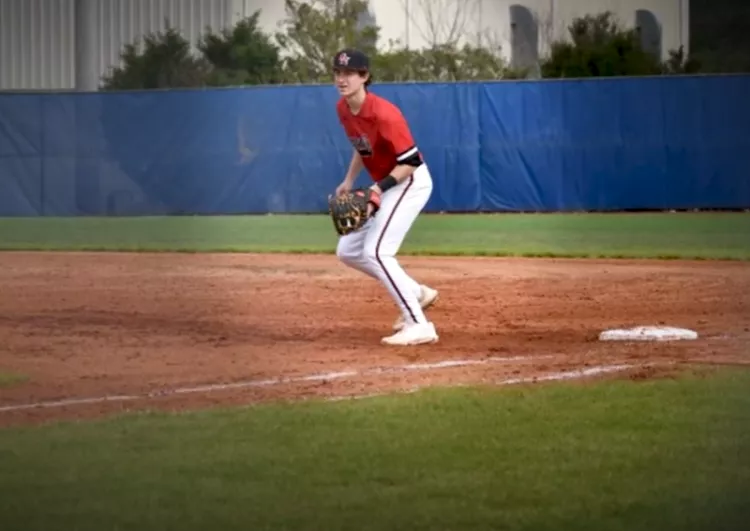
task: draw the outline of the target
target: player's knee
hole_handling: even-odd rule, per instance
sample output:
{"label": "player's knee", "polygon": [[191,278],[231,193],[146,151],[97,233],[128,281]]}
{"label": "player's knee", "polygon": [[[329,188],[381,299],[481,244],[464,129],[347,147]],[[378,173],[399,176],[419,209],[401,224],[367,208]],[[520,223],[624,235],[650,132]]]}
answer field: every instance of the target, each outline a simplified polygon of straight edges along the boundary
{"label": "player's knee", "polygon": [[337,256],[340,261],[346,264],[351,264],[359,261],[359,252],[349,247],[339,245],[337,248],[336,253]]}
{"label": "player's knee", "polygon": [[349,259],[350,255],[347,249],[343,248],[339,246],[336,251],[337,258],[341,261],[346,263]]}
{"label": "player's knee", "polygon": [[362,249],[362,259],[369,263],[373,263],[377,262],[377,255],[374,246],[366,246]]}
{"label": "player's knee", "polygon": [[363,260],[370,264],[377,266],[381,262],[383,258],[388,258],[392,255],[375,246],[366,246],[363,250]]}

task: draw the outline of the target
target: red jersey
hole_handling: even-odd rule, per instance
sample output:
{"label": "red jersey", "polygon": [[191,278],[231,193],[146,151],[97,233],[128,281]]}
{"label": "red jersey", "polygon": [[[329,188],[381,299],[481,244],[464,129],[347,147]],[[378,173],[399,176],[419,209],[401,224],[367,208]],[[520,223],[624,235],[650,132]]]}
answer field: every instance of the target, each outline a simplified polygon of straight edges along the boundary
{"label": "red jersey", "polygon": [[341,123],[349,139],[362,158],[364,166],[371,176],[373,180],[377,182],[388,176],[395,166],[412,157],[421,157],[406,121],[399,108],[387,100],[372,93],[368,93],[358,114],[352,114],[344,98],[340,99],[337,105],[337,112]]}

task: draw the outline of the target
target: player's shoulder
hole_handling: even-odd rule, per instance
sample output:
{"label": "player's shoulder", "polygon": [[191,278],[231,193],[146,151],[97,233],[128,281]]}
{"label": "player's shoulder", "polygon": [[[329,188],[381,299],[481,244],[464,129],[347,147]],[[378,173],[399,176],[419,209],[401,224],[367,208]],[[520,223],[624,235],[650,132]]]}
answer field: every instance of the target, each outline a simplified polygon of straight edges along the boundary
{"label": "player's shoulder", "polygon": [[398,119],[403,119],[403,115],[401,109],[394,103],[385,97],[374,94],[371,94],[372,100],[372,108],[373,112],[378,118],[387,120]]}
{"label": "player's shoulder", "polygon": [[375,112],[384,113],[394,113],[400,114],[401,112],[398,106],[390,100],[384,97],[377,94],[372,93],[368,96],[372,98],[372,107]]}

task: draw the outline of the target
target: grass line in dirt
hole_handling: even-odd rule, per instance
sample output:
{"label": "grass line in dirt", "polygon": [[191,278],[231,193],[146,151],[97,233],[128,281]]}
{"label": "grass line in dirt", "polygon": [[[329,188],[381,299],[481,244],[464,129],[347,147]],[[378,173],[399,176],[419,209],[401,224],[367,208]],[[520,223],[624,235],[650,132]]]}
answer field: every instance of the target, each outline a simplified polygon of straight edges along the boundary
{"label": "grass line in dirt", "polygon": [[11,372],[0,371],[0,389],[5,388],[11,387],[28,381],[28,377],[27,375]]}
{"label": "grass line in dirt", "polygon": [[318,530],[432,530],[436,529],[511,530],[596,530],[649,529],[690,531],[739,529],[750,520],[750,370],[717,369],[712,373],[649,381],[611,381],[586,384],[564,383],[510,388],[430,389],[411,395],[382,397],[353,401],[276,404],[175,415],[140,414],[92,422],[3,429],[0,433],[0,519],[3,529],[152,530],[255,529]]}
{"label": "grass line in dirt", "polygon": [[[425,215],[419,218],[400,251],[405,255],[458,255],[598,258],[638,258],[750,260],[750,213],[644,213],[639,214],[565,214]],[[337,241],[330,219],[322,215],[272,215],[266,216],[88,218],[0,218],[0,250],[159,251],[196,252],[260,252],[333,253]]]}

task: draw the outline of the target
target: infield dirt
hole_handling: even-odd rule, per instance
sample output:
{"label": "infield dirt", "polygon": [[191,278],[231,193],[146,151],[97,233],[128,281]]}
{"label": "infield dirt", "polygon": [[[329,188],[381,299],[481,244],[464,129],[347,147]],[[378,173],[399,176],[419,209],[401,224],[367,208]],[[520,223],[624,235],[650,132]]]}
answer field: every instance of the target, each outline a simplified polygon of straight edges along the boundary
{"label": "infield dirt", "polygon": [[[1,253],[0,259],[0,372],[24,374],[28,380],[0,390],[0,407],[67,399],[146,394],[192,386],[281,378],[451,360],[480,360],[492,357],[525,356],[521,361],[460,367],[351,376],[346,378],[155,396],[122,402],[116,400],[57,407],[17,409],[0,411],[0,425],[56,419],[88,418],[131,409],[184,409],[282,399],[350,396],[410,389],[416,386],[482,383],[537,376],[578,368],[630,364],[639,367],[625,374],[634,380],[662,376],[679,365],[750,364],[750,265],[744,262],[402,257],[402,264],[418,280],[440,290],[440,301],[427,313],[439,329],[439,344],[401,349],[379,345],[380,337],[390,334],[396,311],[383,286],[346,268],[330,255],[74,253]],[[690,328],[700,333],[697,341],[662,343],[598,342],[602,329],[658,324]]]}

